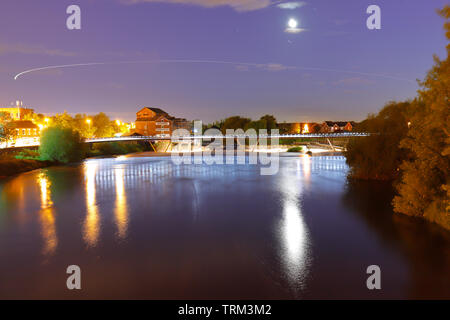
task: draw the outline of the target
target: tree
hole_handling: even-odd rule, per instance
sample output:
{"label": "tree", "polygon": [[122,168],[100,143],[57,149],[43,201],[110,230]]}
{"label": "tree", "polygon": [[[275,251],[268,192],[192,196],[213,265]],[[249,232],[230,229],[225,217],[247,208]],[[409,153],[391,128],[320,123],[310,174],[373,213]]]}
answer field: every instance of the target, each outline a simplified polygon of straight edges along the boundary
{"label": "tree", "polygon": [[[404,213],[409,215],[423,217],[450,229],[450,106],[449,102],[450,88],[450,43],[447,47],[447,59],[442,61],[436,56],[434,58],[435,64],[428,73],[424,81],[420,82],[421,88],[418,92],[418,100],[421,106],[411,119],[411,126],[407,136],[401,142],[400,146],[410,151],[414,158],[404,161],[402,168],[403,176],[401,182],[397,187],[399,195],[395,197],[393,202],[395,211]],[[446,20],[445,27],[447,39],[450,40],[450,6],[446,6],[440,13]]]}
{"label": "tree", "polygon": [[0,122],[5,122],[13,120],[11,118],[11,114],[8,112],[0,112]]}
{"label": "tree", "polygon": [[376,115],[371,115],[357,127],[357,131],[373,133],[368,137],[361,137],[355,138],[349,141],[345,154],[347,163],[350,167],[350,176],[354,178],[384,180],[389,180],[398,178],[400,165],[408,156],[408,152],[399,146],[400,142],[407,135],[411,115],[417,107],[416,102],[390,102]]}
{"label": "tree", "polygon": [[39,151],[41,160],[46,160],[66,163],[81,160],[84,156],[84,148],[80,134],[76,131],[70,128],[56,127],[49,127],[42,132]]}
{"label": "tree", "polygon": [[101,112],[100,113],[94,116],[93,119],[93,126],[95,127],[95,131],[94,135],[97,137],[110,137],[114,135],[116,131],[114,129],[114,124],[105,113]]}
{"label": "tree", "polygon": [[244,129],[251,121],[251,119],[238,116],[233,116],[224,120],[222,126],[221,124],[221,129],[223,133],[226,133],[226,129]]}
{"label": "tree", "polygon": [[277,127],[277,123],[276,118],[272,115],[265,115],[260,118],[260,121],[264,121],[265,123],[265,129],[271,130],[272,129],[276,129]]}
{"label": "tree", "polygon": [[64,113],[60,114],[56,114],[52,119],[52,125],[57,127],[64,128],[73,128],[74,126],[73,119],[71,115],[66,112],[68,111],[64,111]]}
{"label": "tree", "polygon": [[277,128],[277,124],[276,119],[273,115],[265,115],[260,118],[260,119],[256,121],[252,121],[246,124],[247,125],[243,128],[246,130],[250,128],[257,130],[265,129],[269,130],[269,134],[271,129],[275,129]]}
{"label": "tree", "polygon": [[17,133],[16,129],[11,126],[7,123],[3,123],[5,124],[0,124],[0,142],[5,143],[7,147],[9,142],[14,140],[17,134]]}

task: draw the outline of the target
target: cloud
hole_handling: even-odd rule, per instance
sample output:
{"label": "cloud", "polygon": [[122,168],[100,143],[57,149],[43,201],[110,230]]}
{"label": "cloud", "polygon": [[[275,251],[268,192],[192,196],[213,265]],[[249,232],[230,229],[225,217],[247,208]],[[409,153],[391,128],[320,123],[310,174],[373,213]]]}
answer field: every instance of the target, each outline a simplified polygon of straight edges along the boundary
{"label": "cloud", "polygon": [[284,32],[294,34],[300,33],[306,31],[306,29],[302,28],[293,28],[287,27],[289,28],[286,28]]}
{"label": "cloud", "polygon": [[306,2],[302,1],[296,1],[294,2],[286,2],[278,4],[277,7],[281,9],[293,10],[298,8],[302,7],[307,4]]}
{"label": "cloud", "polygon": [[344,19],[337,19],[333,20],[333,23],[337,26],[342,26],[347,24],[351,21]]}
{"label": "cloud", "polygon": [[273,72],[277,72],[282,71],[294,69],[294,67],[292,67],[284,65],[277,63],[269,63],[265,64],[240,64],[236,66],[236,70],[244,72],[250,71],[251,68],[256,69]]}
{"label": "cloud", "polygon": [[249,66],[245,65],[237,65],[236,68],[236,70],[241,71],[249,71]]}
{"label": "cloud", "polygon": [[375,83],[372,81],[364,78],[358,77],[354,77],[350,78],[345,78],[337,81],[332,84],[336,85],[369,85]]}
{"label": "cloud", "polygon": [[273,4],[271,0],[120,0],[122,3],[132,5],[132,4],[147,3],[167,3],[176,4],[193,5],[200,6],[208,8],[226,6],[230,7],[239,12],[252,11],[262,9],[268,7]]}
{"label": "cloud", "polygon": [[263,64],[258,66],[258,67],[267,71],[270,71],[275,72],[287,70],[292,69],[292,67],[287,66],[277,63],[270,63],[266,64]]}
{"label": "cloud", "polygon": [[67,57],[72,56],[76,56],[76,53],[70,52],[65,51],[57,49],[49,49],[43,46],[37,46],[21,44],[0,44],[0,55],[12,53],[25,54],[36,55],[59,56],[65,56]]}

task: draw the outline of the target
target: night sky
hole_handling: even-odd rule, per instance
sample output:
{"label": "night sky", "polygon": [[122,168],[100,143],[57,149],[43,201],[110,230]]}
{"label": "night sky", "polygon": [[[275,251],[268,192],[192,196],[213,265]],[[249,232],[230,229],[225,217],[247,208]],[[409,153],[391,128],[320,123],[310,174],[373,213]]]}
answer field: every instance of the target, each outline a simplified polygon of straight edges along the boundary
{"label": "night sky", "polygon": [[[279,121],[361,120],[369,113],[377,112],[387,101],[414,97],[418,86],[415,80],[422,79],[433,64],[432,54],[445,57],[446,42],[442,26],[444,21],[436,13],[436,9],[444,7],[448,0],[326,0],[310,0],[280,7],[285,1],[251,0],[0,0],[0,107],[19,99],[40,113],[51,114],[65,110],[71,113],[95,113],[103,111],[112,117],[129,121],[135,119],[135,112],[144,106],[159,107],[175,116],[210,121],[237,114],[257,118],[267,113],[275,115]],[[66,8],[71,4],[80,5],[82,12],[82,29],[70,31],[66,27]],[[380,5],[382,14],[382,30],[368,30],[366,26],[366,8],[371,4]],[[14,75],[24,70],[54,65],[62,65],[105,61],[109,64],[45,70],[26,74],[14,81]],[[288,33],[285,29],[290,18],[296,19],[304,32]],[[169,60],[200,60],[234,62],[230,64],[213,63],[173,62]],[[114,64],[126,61],[152,61],[153,63]]]}

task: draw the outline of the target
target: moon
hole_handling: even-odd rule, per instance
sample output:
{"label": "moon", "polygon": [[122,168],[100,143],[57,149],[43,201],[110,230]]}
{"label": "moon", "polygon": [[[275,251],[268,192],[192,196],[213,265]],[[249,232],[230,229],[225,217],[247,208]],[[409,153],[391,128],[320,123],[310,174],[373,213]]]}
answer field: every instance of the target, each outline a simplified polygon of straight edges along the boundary
{"label": "moon", "polygon": [[296,20],[292,18],[288,21],[288,27],[292,29],[296,29],[298,25],[298,24],[297,20]]}

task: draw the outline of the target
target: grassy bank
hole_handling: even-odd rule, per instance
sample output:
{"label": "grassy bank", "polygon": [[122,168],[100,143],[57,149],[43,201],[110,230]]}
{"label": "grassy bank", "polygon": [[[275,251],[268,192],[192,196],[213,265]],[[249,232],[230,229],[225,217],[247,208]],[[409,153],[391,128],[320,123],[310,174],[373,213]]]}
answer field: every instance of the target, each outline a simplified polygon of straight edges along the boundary
{"label": "grassy bank", "polygon": [[132,153],[147,151],[150,151],[151,147],[144,144],[138,143],[111,142],[105,143],[97,143],[90,147],[86,150],[85,155],[87,157],[105,156],[122,155]]}
{"label": "grassy bank", "polygon": [[[29,171],[54,165],[65,164],[57,161],[47,161],[41,159],[39,151],[35,149],[20,149],[16,151],[0,154],[0,178],[2,178]],[[150,147],[143,144],[135,144],[114,142],[112,143],[99,143],[89,147],[83,152],[85,158],[101,156],[106,156],[121,155],[145,151],[149,151]]]}
{"label": "grassy bank", "polygon": [[6,177],[25,172],[47,167],[51,165],[55,165],[56,163],[49,161],[32,160],[16,159],[12,159],[8,160],[0,160],[0,178]]}

